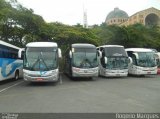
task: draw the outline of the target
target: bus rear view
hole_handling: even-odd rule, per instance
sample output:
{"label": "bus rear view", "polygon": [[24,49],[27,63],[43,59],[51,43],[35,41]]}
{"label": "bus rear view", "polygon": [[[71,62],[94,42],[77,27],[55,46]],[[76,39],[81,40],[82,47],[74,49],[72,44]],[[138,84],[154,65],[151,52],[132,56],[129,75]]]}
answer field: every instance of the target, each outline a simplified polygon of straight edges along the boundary
{"label": "bus rear view", "polygon": [[57,43],[51,42],[31,42],[33,43],[28,43],[26,46],[24,58],[24,67],[23,71],[24,75],[24,80],[27,81],[34,81],[34,82],[38,81],[42,82],[46,82],[50,81],[51,82],[58,81],[59,77],[59,68],[58,61],[61,56],[61,51],[62,50],[58,49]]}

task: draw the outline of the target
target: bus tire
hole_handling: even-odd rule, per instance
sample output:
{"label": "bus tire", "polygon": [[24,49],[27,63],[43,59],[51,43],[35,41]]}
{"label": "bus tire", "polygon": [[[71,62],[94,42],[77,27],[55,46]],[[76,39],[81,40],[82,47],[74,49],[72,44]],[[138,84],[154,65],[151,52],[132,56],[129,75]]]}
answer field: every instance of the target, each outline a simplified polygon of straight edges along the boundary
{"label": "bus tire", "polygon": [[14,79],[17,80],[19,79],[19,72],[18,69],[15,73],[15,75]]}

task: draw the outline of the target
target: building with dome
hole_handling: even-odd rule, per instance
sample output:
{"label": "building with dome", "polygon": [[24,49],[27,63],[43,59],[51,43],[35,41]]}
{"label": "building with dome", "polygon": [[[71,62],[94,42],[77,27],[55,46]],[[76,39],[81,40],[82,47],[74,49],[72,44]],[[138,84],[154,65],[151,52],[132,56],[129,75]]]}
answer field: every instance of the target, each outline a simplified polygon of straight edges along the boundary
{"label": "building with dome", "polygon": [[114,8],[114,10],[109,13],[106,18],[105,23],[108,25],[114,25],[112,24],[118,25],[122,23],[127,21],[129,17],[127,13],[125,11],[121,10],[118,8]]}
{"label": "building with dome", "polygon": [[129,17],[128,18],[128,14],[124,11],[117,8],[116,8],[107,15],[105,22],[107,25],[111,25],[115,24],[121,26],[125,26],[132,25],[138,23],[140,23],[147,26],[157,25],[160,26],[160,10],[159,10],[155,8],[151,7],[151,8],[146,9],[138,12]]}

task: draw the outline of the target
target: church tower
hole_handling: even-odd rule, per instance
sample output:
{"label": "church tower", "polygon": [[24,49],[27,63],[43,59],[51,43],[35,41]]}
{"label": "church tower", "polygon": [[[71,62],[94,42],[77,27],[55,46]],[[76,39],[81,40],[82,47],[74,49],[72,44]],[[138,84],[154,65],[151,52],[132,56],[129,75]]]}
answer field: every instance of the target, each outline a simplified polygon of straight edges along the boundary
{"label": "church tower", "polygon": [[83,7],[83,26],[84,28],[88,28],[87,17],[87,9],[84,8],[84,5]]}

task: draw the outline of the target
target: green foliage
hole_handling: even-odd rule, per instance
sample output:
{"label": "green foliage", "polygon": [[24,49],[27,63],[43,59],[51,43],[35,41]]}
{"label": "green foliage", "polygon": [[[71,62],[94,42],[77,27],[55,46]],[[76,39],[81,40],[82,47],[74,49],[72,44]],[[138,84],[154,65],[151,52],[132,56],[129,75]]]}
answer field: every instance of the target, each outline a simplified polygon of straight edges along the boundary
{"label": "green foliage", "polygon": [[2,7],[0,7],[0,39],[10,43],[15,44],[18,46],[24,47],[23,46],[22,38],[26,35],[31,34],[29,35],[38,37],[39,36],[39,32],[42,25],[45,24],[45,23],[42,17],[38,15],[33,14],[33,11],[26,8],[25,8],[18,3],[17,2],[16,0],[13,0],[9,2],[3,1],[5,0],[0,0]]}
{"label": "green foliage", "polygon": [[160,28],[158,26],[148,27],[145,26],[141,24],[136,24],[125,27],[126,26],[118,26],[114,25],[108,26],[104,23],[99,26],[97,26],[92,29],[93,31],[101,40],[100,44],[102,45],[107,44],[113,44],[122,45],[126,47],[139,47],[150,48],[154,48],[158,50],[160,50]]}
{"label": "green foliage", "polygon": [[154,48],[158,50],[160,50],[160,28],[157,26],[152,26],[148,27],[144,26],[141,24],[135,24],[130,26],[124,27],[126,26],[115,26],[117,25],[108,26],[104,23],[103,22],[100,26],[96,25],[93,25],[92,28],[87,29],[82,26],[83,25],[78,24],[73,26],[65,25],[61,23],[56,22],[52,23],[46,23],[41,16],[34,14],[34,12],[32,9],[28,9],[24,7],[17,2],[17,0],[9,0],[11,1],[7,2],[4,0],[0,0],[0,39],[13,44],[21,47],[25,47],[26,43],[37,41],[50,41],[57,42],[58,44],[62,49],[62,51],[66,50],[67,47],[74,43],[89,43],[93,44],[97,46],[99,45],[110,44],[117,44],[122,45],[126,47],[139,47]]}
{"label": "green foliage", "polygon": [[[52,41],[53,41],[57,42],[62,49],[63,50],[64,50],[69,46],[74,43],[89,43],[93,44],[98,45],[98,41],[97,37],[90,29],[86,29],[81,27],[70,26],[59,23],[52,23],[48,24],[49,29],[50,29],[49,31],[45,31],[45,32],[51,34],[49,36],[51,40]],[[50,30],[50,33],[49,32]]]}

